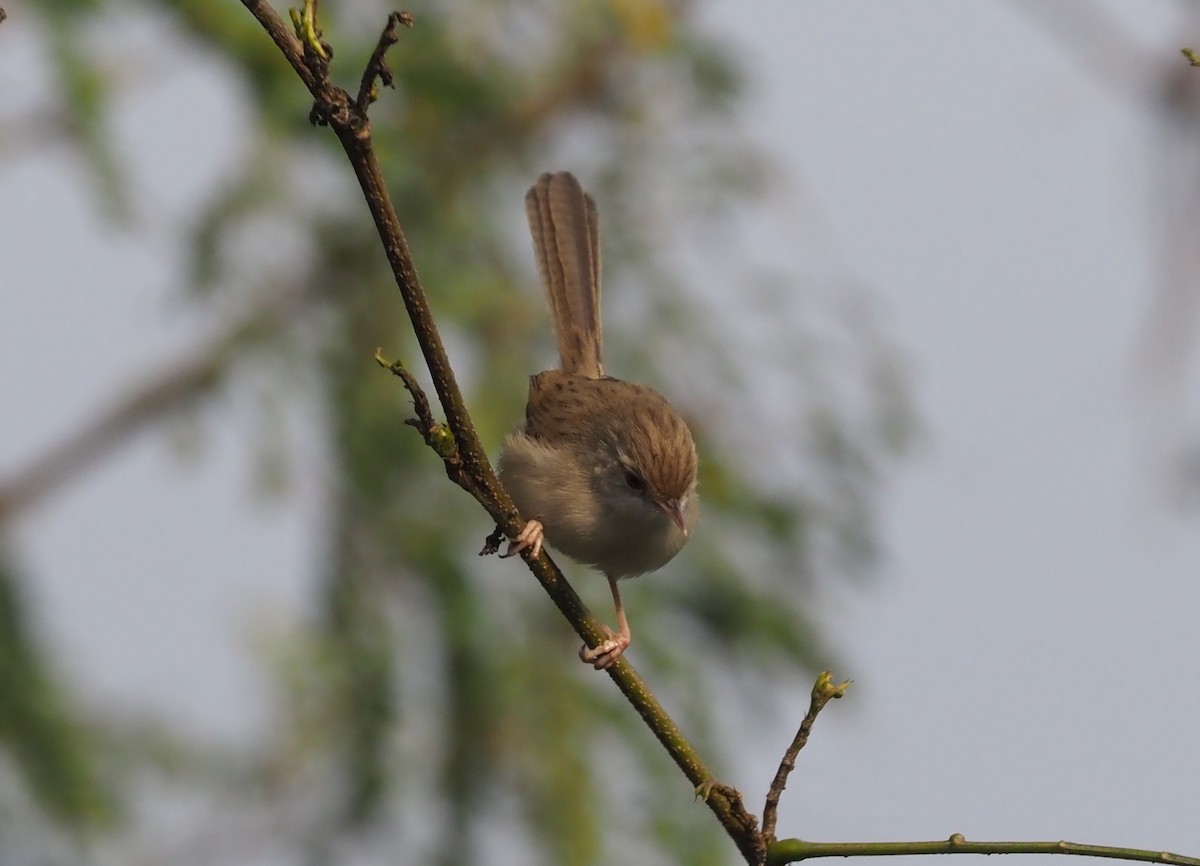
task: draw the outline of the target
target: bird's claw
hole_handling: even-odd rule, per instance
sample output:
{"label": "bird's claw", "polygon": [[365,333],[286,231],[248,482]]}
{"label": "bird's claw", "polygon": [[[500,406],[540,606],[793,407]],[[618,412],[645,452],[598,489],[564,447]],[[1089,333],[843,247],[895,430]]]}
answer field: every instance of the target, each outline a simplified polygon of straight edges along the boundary
{"label": "bird's claw", "polygon": [[500,558],[508,558],[519,554],[522,550],[530,549],[530,558],[536,558],[541,550],[544,537],[544,528],[539,520],[529,520],[515,539],[510,542],[506,551]]}
{"label": "bird's claw", "polygon": [[579,658],[584,662],[591,665],[597,670],[606,669],[616,662],[621,656],[631,643],[631,639],[624,635],[613,632],[608,626],[603,626],[607,638],[594,648],[589,647],[585,644],[579,649]]}

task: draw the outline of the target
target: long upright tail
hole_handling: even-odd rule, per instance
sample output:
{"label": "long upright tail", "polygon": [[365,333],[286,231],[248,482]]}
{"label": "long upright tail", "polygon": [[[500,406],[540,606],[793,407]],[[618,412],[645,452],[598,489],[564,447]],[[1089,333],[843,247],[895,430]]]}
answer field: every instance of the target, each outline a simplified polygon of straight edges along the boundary
{"label": "long upright tail", "polygon": [[602,346],[600,268],[597,210],[593,199],[584,191],[575,176],[569,172],[543,173],[526,194],[526,209],[541,281],[549,302],[562,369],[594,378],[603,377],[601,353]]}

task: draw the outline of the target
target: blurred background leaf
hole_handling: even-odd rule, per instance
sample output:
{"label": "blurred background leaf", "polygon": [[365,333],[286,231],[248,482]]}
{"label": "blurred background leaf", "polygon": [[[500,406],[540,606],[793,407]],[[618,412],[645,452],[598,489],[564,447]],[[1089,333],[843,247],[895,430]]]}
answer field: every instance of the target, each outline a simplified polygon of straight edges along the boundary
{"label": "blurred background leaf", "polygon": [[93,741],[64,684],[60,683],[35,635],[29,610],[22,593],[22,575],[7,551],[0,551],[0,696],[0,745],[10,762],[0,772],[15,771],[24,782],[28,794],[49,819],[80,833],[105,825],[114,815],[111,793],[101,781]]}

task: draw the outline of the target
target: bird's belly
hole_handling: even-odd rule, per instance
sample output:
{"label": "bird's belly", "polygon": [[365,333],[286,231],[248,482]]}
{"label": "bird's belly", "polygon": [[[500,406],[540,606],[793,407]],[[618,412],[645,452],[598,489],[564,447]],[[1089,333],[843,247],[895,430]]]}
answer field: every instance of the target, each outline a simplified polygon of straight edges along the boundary
{"label": "bird's belly", "polygon": [[572,559],[594,567],[611,576],[624,577],[641,574],[658,569],[675,556],[685,543],[686,537],[665,513],[628,515],[605,510],[598,502],[591,485],[591,480],[570,457],[517,431],[506,438],[500,463],[500,478],[524,518],[541,521],[547,543]]}
{"label": "bird's belly", "polygon": [[621,577],[634,576],[657,570],[671,560],[684,545],[686,538],[664,513],[660,519],[621,520],[619,516],[609,514],[593,521],[589,532],[577,532],[578,527],[570,527],[560,542],[551,534],[550,525],[546,524],[546,536],[555,547],[573,559],[593,566],[610,576]]}

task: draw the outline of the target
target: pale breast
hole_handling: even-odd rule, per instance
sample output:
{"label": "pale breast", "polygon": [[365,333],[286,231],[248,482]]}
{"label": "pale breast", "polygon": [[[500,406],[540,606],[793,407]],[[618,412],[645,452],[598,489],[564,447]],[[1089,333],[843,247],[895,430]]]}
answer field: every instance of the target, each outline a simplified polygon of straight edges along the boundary
{"label": "pale breast", "polygon": [[498,474],[524,518],[540,520],[549,544],[572,559],[618,577],[637,575],[658,569],[672,558],[684,545],[686,537],[660,509],[643,512],[605,509],[599,504],[586,463],[578,459],[567,446],[548,444],[515,430],[504,440]]}

